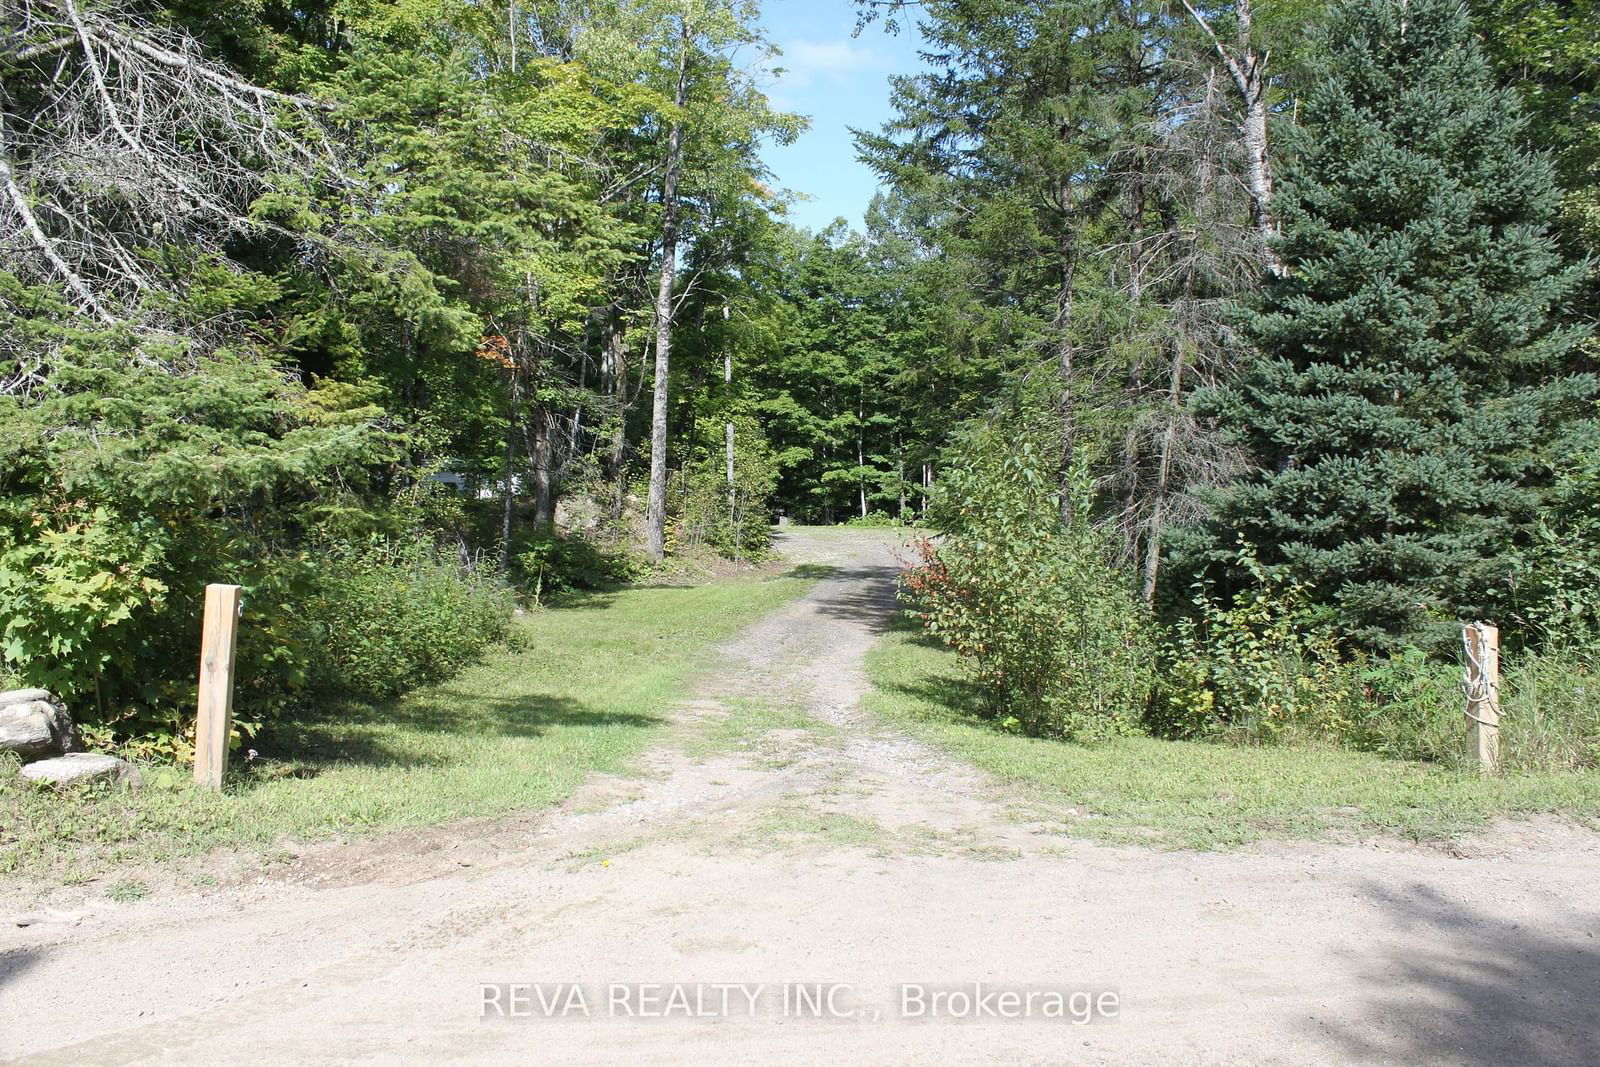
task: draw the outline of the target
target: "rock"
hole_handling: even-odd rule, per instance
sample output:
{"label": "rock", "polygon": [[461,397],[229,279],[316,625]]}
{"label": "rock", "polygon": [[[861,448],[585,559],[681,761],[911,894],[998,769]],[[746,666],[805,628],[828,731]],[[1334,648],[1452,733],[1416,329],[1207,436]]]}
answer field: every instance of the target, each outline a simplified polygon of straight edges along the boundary
{"label": "rock", "polygon": [[80,924],[84,913],[53,910],[48,910],[42,913],[29,914],[16,917],[13,923],[18,927],[26,927],[49,923],[66,923],[74,925]]}
{"label": "rock", "polygon": [[64,705],[42,690],[17,690],[0,696],[30,698],[26,700],[0,700],[0,751],[13,751],[24,759],[74,751],[79,747],[73,725]]}
{"label": "rock", "polygon": [[21,775],[32,781],[60,786],[80,782],[109,781],[132,788],[142,786],[142,777],[134,766],[125,760],[104,753],[72,753],[31,763],[21,769]]}
{"label": "rock", "polygon": [[597,528],[609,511],[609,504],[595,497],[581,494],[564,495],[557,501],[553,517],[554,524],[559,530],[587,532]]}
{"label": "rock", "polygon": [[24,758],[56,752],[56,742],[51,720],[49,716],[35,709],[40,702],[0,707],[0,750],[16,752]]}
{"label": "rock", "polygon": [[48,701],[52,700],[52,696],[47,690],[39,689],[22,689],[0,692],[0,708],[13,704],[22,703],[28,703],[41,700]]}

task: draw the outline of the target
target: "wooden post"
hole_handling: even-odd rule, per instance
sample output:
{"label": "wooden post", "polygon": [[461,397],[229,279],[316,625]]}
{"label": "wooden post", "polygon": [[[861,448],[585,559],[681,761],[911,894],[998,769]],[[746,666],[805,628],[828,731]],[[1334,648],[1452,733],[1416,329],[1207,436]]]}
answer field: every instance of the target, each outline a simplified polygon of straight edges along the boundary
{"label": "wooden post", "polygon": [[1481,774],[1496,774],[1499,769],[1500,694],[1498,628],[1491,624],[1479,622],[1464,626],[1463,637],[1466,660],[1466,714],[1469,720],[1471,755],[1476,759]]}
{"label": "wooden post", "polygon": [[199,676],[194,773],[197,784],[220,791],[226,766],[231,728],[231,714],[235,644],[240,610],[240,586],[210,583],[206,588]]}

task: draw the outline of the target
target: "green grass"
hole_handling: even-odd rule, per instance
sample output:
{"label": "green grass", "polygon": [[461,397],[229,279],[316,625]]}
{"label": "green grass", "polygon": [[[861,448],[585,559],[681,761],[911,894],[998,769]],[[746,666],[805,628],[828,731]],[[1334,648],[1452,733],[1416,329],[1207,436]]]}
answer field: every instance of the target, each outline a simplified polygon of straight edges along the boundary
{"label": "green grass", "polygon": [[181,768],[145,768],[146,789],[136,792],[82,790],[58,793],[37,789],[0,764],[0,872],[77,882],[122,862],[158,861],[230,845],[268,852],[280,841],[364,834],[546,807],[564,800],[591,771],[621,771],[646,744],[661,737],[666,707],[682,696],[689,676],[706,662],[716,644],[811,586],[809,578],[788,576],[678,588],[635,588],[585,596],[516,621],[512,642],[452,679],[384,705],[338,704],[279,727],[255,744],[260,757],[234,771],[220,796],[194,789]]}
{"label": "green grass", "polygon": [[1043,820],[1066,834],[1117,843],[1140,843],[1158,847],[1216,849],[1272,838],[1331,838],[1343,841],[1389,835],[1415,840],[1446,840],[1502,817],[1554,812],[1592,823],[1600,816],[1600,771],[1511,775],[1485,780],[1425,765],[1328,747],[1247,747],[1135,737],[1091,747],[1008,734],[975,715],[976,696],[954,657],[907,624],[890,633],[867,661],[874,688],[866,705],[883,718],[976,765],[1019,791],[1018,818]]}
{"label": "green grass", "polygon": [[833,848],[885,848],[892,839],[891,831],[876,820],[843,812],[825,810],[812,806],[805,795],[791,793],[767,811],[758,825],[742,837],[742,844],[763,851],[787,851],[809,846]]}
{"label": "green grass", "polygon": [[812,715],[798,703],[764,695],[760,697],[742,697],[725,701],[725,714],[707,719],[678,739],[679,747],[694,759],[703,760],[732,751],[757,751],[774,747],[773,733],[805,732],[815,744],[837,744],[839,731],[837,727]]}
{"label": "green grass", "polygon": [[145,898],[149,893],[148,887],[144,882],[134,879],[126,879],[117,882],[111,886],[107,893],[109,899],[119,902],[134,902]]}

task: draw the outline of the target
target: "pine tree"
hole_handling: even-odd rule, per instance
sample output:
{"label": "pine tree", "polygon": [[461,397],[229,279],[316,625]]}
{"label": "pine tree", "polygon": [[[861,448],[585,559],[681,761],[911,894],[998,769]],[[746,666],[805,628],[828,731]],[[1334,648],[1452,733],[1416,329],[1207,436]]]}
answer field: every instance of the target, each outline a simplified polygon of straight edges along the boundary
{"label": "pine tree", "polygon": [[1244,317],[1244,332],[1261,354],[1237,383],[1204,403],[1252,451],[1260,470],[1227,492],[1209,533],[1212,561],[1223,559],[1241,534],[1269,564],[1305,584],[1341,633],[1360,645],[1437,644],[1453,632],[1453,620],[1503,612],[1513,580],[1507,553],[1531,528],[1540,497],[1540,476],[1594,389],[1593,380],[1565,370],[1581,332],[1558,321],[1581,270],[1564,264],[1547,229],[1559,200],[1549,160],[1522,147],[1523,119],[1513,93],[1497,89],[1458,0],[1349,0],[1333,9],[1322,43],[1323,66],[1290,146],[1279,199],[1287,276],[1269,279]]}

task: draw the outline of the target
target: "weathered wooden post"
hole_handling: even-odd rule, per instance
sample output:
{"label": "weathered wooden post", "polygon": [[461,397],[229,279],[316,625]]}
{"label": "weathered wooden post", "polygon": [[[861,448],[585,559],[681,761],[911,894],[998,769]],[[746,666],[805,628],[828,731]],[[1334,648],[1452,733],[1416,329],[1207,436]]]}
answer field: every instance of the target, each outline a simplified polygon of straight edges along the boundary
{"label": "weathered wooden post", "polygon": [[210,583],[206,588],[199,676],[194,773],[197,784],[220,791],[226,766],[230,734],[235,644],[240,610],[240,586]]}
{"label": "weathered wooden post", "polygon": [[1500,694],[1498,628],[1492,624],[1477,622],[1465,626],[1462,633],[1467,666],[1464,686],[1466,697],[1465,713],[1469,721],[1471,755],[1476,759],[1481,774],[1496,774],[1499,769]]}

